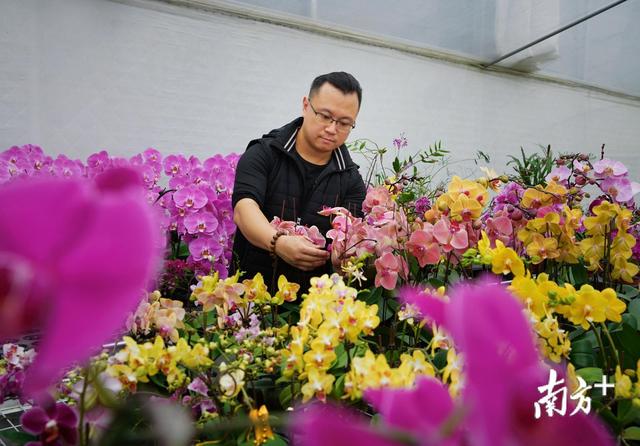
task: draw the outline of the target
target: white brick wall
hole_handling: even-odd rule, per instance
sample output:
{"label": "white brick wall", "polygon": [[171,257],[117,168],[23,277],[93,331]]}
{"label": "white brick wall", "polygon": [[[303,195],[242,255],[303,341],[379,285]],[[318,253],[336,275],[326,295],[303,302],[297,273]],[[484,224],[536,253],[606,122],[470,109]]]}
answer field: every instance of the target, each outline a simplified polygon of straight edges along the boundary
{"label": "white brick wall", "polygon": [[284,27],[176,7],[157,2],[93,0],[0,0],[0,150],[22,143],[40,144],[50,154],[65,153],[81,159],[102,148],[118,155],[130,155],[151,146],[165,152],[183,152],[205,157],[217,152],[243,151],[247,141],[295,117],[314,75],[339,69],[354,73],[364,88],[363,106],[353,138],[366,137],[387,145],[401,132],[405,132],[413,150],[439,139],[460,158],[472,156],[478,148],[490,152],[498,164],[521,146],[534,150],[537,144],[550,144],[558,150],[598,152],[602,142],[607,143],[609,155],[626,162],[639,180],[640,103],[591,91],[473,69],[389,50],[330,38]]}

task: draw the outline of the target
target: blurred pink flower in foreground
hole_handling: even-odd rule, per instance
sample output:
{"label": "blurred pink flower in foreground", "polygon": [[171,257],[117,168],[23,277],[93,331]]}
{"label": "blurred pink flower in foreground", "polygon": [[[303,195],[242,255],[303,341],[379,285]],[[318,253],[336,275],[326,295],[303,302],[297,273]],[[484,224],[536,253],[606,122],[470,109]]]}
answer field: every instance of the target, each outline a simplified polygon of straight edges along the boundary
{"label": "blurred pink flower in foreground", "polygon": [[124,324],[127,314],[135,309],[159,264],[159,226],[153,211],[143,197],[140,174],[126,168],[114,168],[89,181],[85,179],[27,179],[3,185],[0,189],[0,339],[19,336],[27,330],[41,330],[42,334],[37,356],[26,377],[25,390],[27,394],[36,395],[59,377],[67,367],[84,360],[105,342],[109,341]]}
{"label": "blurred pink flower in foreground", "polygon": [[460,399],[452,399],[444,385],[433,378],[421,378],[414,389],[386,389],[368,390],[364,398],[381,414],[382,423],[371,427],[366,420],[344,409],[317,405],[302,410],[293,428],[300,445],[311,446],[330,444],[334,446],[351,446],[362,445],[391,446],[404,444],[449,446],[568,445],[614,445],[613,440],[596,418],[580,413],[576,415],[534,418],[534,403],[541,398],[537,387],[546,383],[548,369],[541,361],[535,346],[533,332],[522,311],[522,306],[501,286],[485,280],[476,285],[461,285],[452,290],[450,303],[408,287],[402,293],[403,300],[416,306],[426,318],[447,330],[464,356],[465,382]]}

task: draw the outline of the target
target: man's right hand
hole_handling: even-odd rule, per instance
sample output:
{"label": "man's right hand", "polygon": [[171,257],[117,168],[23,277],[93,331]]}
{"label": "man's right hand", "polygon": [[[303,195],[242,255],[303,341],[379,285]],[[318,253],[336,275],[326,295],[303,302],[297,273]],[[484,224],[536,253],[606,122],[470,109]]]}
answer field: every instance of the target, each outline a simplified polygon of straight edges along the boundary
{"label": "man's right hand", "polygon": [[329,258],[330,255],[328,251],[319,248],[309,240],[303,236],[295,235],[287,235],[279,237],[276,243],[275,250],[276,254],[286,262],[291,265],[299,269],[306,271],[310,271],[324,265]]}

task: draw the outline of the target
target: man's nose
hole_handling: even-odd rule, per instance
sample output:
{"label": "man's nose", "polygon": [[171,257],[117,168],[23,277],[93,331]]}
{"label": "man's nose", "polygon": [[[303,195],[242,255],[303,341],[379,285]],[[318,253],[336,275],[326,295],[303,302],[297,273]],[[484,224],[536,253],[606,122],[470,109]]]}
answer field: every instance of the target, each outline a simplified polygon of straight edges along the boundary
{"label": "man's nose", "polygon": [[331,132],[332,133],[337,133],[337,123],[336,121],[332,121],[326,128],[326,130]]}

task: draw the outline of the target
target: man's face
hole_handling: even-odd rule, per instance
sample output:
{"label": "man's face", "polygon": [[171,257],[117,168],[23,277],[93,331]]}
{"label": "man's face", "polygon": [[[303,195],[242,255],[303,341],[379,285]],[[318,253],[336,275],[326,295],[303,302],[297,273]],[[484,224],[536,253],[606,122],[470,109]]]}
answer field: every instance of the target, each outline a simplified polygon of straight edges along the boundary
{"label": "man's face", "polygon": [[[329,83],[324,83],[310,98],[304,97],[303,102],[303,114],[304,120],[302,128],[305,139],[309,146],[316,154],[329,153],[345,142],[351,129],[351,124],[355,123],[359,109],[357,93],[350,93],[346,95]],[[326,123],[326,116],[344,124],[339,124],[334,121]]]}

